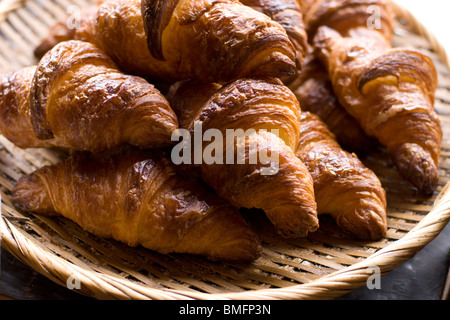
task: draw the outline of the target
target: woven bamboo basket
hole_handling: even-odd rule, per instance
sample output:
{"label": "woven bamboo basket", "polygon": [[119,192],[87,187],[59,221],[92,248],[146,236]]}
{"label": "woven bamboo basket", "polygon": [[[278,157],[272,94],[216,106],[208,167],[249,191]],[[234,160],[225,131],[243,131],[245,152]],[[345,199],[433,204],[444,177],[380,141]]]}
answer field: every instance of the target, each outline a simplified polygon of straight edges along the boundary
{"label": "woven bamboo basket", "polygon": [[[212,263],[196,257],[183,255],[162,255],[143,248],[131,248],[111,240],[100,239],[84,231],[73,223],[62,218],[49,218],[22,213],[14,208],[9,197],[10,191],[19,177],[45,165],[60,161],[60,154],[44,149],[22,150],[0,136],[0,188],[2,199],[2,208],[0,220],[1,246],[18,259],[61,286],[75,279],[79,281],[78,293],[98,299],[200,299],[252,299],[333,299],[366,285],[376,266],[385,275],[411,258],[441,232],[450,219],[450,80],[448,58],[442,46],[408,11],[394,5],[397,16],[394,46],[410,47],[423,51],[435,61],[439,76],[439,87],[436,97],[436,109],[442,121],[444,132],[438,189],[431,198],[423,198],[417,195],[412,187],[400,178],[385,150],[375,150],[362,160],[377,173],[387,192],[388,202],[388,233],[386,238],[378,242],[355,241],[341,236],[335,225],[325,217],[321,218],[321,229],[305,239],[279,239],[263,217],[250,221],[262,239],[263,255],[250,265]],[[0,4],[0,72],[6,72],[36,63],[32,51],[54,23],[64,18],[72,5],[84,6],[90,0],[2,0]]]}

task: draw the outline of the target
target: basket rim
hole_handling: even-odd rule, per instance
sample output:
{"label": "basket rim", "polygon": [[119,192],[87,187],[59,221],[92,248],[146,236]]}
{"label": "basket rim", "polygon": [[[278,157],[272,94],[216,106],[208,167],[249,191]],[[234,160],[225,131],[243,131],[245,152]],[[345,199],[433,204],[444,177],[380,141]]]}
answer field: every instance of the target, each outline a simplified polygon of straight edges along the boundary
{"label": "basket rim", "polygon": [[[331,299],[339,297],[357,288],[364,286],[372,273],[370,268],[378,266],[382,275],[389,273],[404,262],[410,259],[436,237],[443,230],[450,220],[450,182],[443,188],[432,209],[417,225],[404,236],[366,258],[362,261],[307,283],[281,288],[250,290],[236,293],[222,293],[218,294],[154,288],[133,282],[116,275],[88,271],[50,252],[49,248],[28,236],[15,226],[4,216],[0,214],[0,232],[1,246],[19,260],[44,276],[56,283],[65,286],[68,279],[75,274],[83,285],[80,293],[98,299],[117,299],[196,300],[301,300]],[[406,9],[402,7],[394,1],[390,0],[396,17],[405,20],[414,31],[428,40],[432,48],[438,55],[441,61],[450,70],[449,58],[444,48],[433,34]],[[15,10],[23,4],[25,0],[8,0],[10,6],[0,7],[0,20],[10,12]],[[6,8],[7,12],[1,11]]]}
{"label": "basket rim", "polygon": [[450,220],[450,181],[438,197],[432,210],[411,230],[405,236],[373,254],[362,261],[308,283],[281,288],[252,290],[234,293],[213,294],[178,290],[153,288],[131,282],[116,275],[99,274],[88,271],[60,257],[48,253],[49,249],[35,241],[30,239],[3,216],[0,220],[0,233],[2,237],[2,246],[20,261],[31,266],[37,271],[55,282],[63,286],[67,284],[63,279],[68,279],[75,274],[83,285],[83,293],[98,299],[109,299],[113,298],[122,299],[186,300],[190,299],[201,300],[265,300],[269,299],[282,300],[323,300],[337,298],[354,289],[364,286],[370,276],[373,267],[379,267],[381,275],[385,275],[414,256],[419,251],[435,238],[440,233]]}

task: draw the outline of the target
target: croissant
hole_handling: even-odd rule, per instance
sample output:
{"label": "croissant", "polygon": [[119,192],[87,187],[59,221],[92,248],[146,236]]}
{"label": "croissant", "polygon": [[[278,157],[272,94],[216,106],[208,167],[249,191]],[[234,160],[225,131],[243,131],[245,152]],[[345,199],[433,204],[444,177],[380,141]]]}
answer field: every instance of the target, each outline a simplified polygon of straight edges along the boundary
{"label": "croissant", "polygon": [[255,260],[261,251],[258,238],[237,210],[208,190],[189,180],[180,178],[176,173],[168,157],[156,150],[143,151],[134,149],[108,155],[98,154],[75,154],[55,165],[44,167],[19,179],[13,191],[12,200],[18,209],[43,215],[59,215],[72,220],[88,231],[102,238],[111,238],[133,247],[140,245],[163,254],[174,253],[183,253],[200,255],[212,260],[220,260],[246,263]]}
{"label": "croissant", "polygon": [[[295,48],[296,52],[296,59],[297,69],[299,72],[302,70],[304,62],[308,49],[308,41],[301,8],[297,0],[241,0],[241,3],[267,15],[273,20],[279,23],[286,31],[288,36]],[[296,76],[283,79],[285,83],[289,83]]]}
{"label": "croissant", "polygon": [[36,70],[36,66],[29,66],[15,72],[0,75],[0,132],[3,136],[16,145],[22,148],[48,148],[53,147],[51,140],[41,140],[36,137],[31,121],[30,98],[31,84]]}
{"label": "croissant", "polygon": [[442,128],[434,107],[434,97],[437,86],[437,74],[432,60],[418,51],[391,47],[390,43],[381,32],[363,27],[350,30],[347,37],[323,25],[319,30],[314,39],[317,54],[327,68],[335,93],[343,107],[357,120],[368,135],[377,139],[389,152],[400,173],[407,179],[424,195],[432,195],[439,180],[438,168],[442,138]]}
{"label": "croissant", "polygon": [[[298,145],[300,108],[297,100],[291,91],[277,79],[262,80],[246,78],[222,86],[217,84],[204,84],[194,81],[186,81],[173,85],[167,97],[179,119],[180,127],[195,137],[190,141],[182,140],[187,144],[194,142],[199,131],[204,134],[204,143],[200,145],[200,154],[206,155],[214,153],[216,158],[195,160],[191,162],[192,166],[199,169],[201,180],[215,190],[217,194],[239,208],[255,208],[263,210],[280,235],[284,237],[301,237],[318,229],[317,206],[314,199],[313,180],[306,167],[295,154],[295,149]],[[242,141],[236,137],[228,136],[239,131],[246,140]],[[264,152],[271,155],[269,159],[259,157]],[[213,130],[218,130],[219,134],[208,136]],[[235,159],[237,155],[241,155],[241,161]],[[176,146],[173,151],[179,152]],[[207,143],[214,139],[215,143]]]}
{"label": "croissant", "polygon": [[[377,143],[372,137],[368,137],[356,119],[349,114],[340,104],[334,93],[328,72],[322,65],[312,51],[305,60],[305,65],[302,74],[289,86],[294,91],[304,110],[313,112],[320,116],[334,134],[339,142],[345,149],[361,154],[376,147]],[[347,35],[353,29],[360,27],[369,28],[381,32],[388,41],[392,38],[394,17],[389,1],[381,0],[297,0],[302,10],[304,25],[308,35],[308,39],[312,42],[317,31],[320,26],[329,26],[343,35]]]}
{"label": "croissant", "polygon": [[327,26],[339,32],[341,35],[346,36],[353,29],[360,27],[368,28],[382,33],[385,38],[390,41],[392,37],[394,28],[393,26],[394,16],[392,8],[388,0],[297,0],[303,11],[304,20],[309,39],[313,39],[318,30],[322,26]]}
{"label": "croissant", "polygon": [[373,149],[376,145],[375,140],[367,136],[356,119],[349,114],[340,104],[333,91],[332,85],[327,72],[320,61],[311,54],[307,56],[302,72],[293,82],[289,84],[289,88],[293,91],[299,101],[302,110],[311,112],[319,116],[329,129],[335,136],[340,145],[346,150],[361,154]]}
{"label": "croissant", "polygon": [[318,116],[308,112],[302,112],[300,126],[301,130],[300,139],[296,154],[308,168],[314,182],[314,188],[318,214],[329,214],[346,233],[363,240],[378,240],[385,236],[387,231],[386,204],[386,195],[378,178],[373,171],[364,166],[357,156],[342,149],[326,125]]}
{"label": "croissant", "polygon": [[121,73],[109,57],[93,45],[82,41],[71,40],[57,45],[45,55],[36,67],[30,67],[2,77],[0,84],[0,128],[5,137],[23,148],[50,146],[86,151],[99,151],[125,144],[146,148],[153,148],[171,145],[171,135],[178,127],[178,122],[175,114],[162,94],[149,83],[142,78]]}
{"label": "croissant", "polygon": [[153,82],[160,81],[171,83],[180,80],[195,78],[207,82],[211,81],[224,82],[250,75],[264,75],[278,77],[290,76],[296,73],[296,53],[294,47],[282,26],[265,15],[235,0],[182,1],[154,0],[143,1],[137,0],[109,0],[99,5],[96,13],[84,18],[80,26],[75,30],[74,39],[81,40],[93,43],[107,53],[124,72],[145,77]]}

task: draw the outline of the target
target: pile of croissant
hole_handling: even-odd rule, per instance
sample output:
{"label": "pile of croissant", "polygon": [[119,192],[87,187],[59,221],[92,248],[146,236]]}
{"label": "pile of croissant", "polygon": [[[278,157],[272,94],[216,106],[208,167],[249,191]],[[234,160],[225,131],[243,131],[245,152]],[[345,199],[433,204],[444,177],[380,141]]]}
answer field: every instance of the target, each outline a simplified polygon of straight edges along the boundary
{"label": "pile of croissant", "polygon": [[[399,172],[421,195],[430,196],[436,190],[442,135],[441,125],[434,109],[434,95],[437,88],[437,75],[432,60],[418,51],[391,47],[393,31],[393,13],[388,0],[103,0],[83,9],[79,26],[70,29],[64,21],[55,25],[36,49],[37,64],[0,76],[0,133],[20,148],[56,148],[68,151],[67,156],[55,165],[44,167],[20,179],[12,192],[12,199],[17,209],[44,215],[63,215],[99,237],[112,238],[131,246],[141,246],[162,253],[187,253],[215,260],[249,263],[261,254],[260,240],[239,209],[246,208],[263,212],[281,237],[304,237],[320,228],[318,215],[329,214],[344,234],[358,239],[374,241],[384,238],[387,232],[386,195],[378,177],[357,158],[375,146],[385,147]],[[259,129],[249,139],[279,155],[279,171],[272,175],[261,175],[267,163],[198,163],[178,165],[171,160],[170,152],[174,145],[172,134],[180,128],[192,133],[200,122],[202,130]],[[249,159],[255,150],[246,148],[245,158]],[[278,129],[278,136],[266,129]]]}

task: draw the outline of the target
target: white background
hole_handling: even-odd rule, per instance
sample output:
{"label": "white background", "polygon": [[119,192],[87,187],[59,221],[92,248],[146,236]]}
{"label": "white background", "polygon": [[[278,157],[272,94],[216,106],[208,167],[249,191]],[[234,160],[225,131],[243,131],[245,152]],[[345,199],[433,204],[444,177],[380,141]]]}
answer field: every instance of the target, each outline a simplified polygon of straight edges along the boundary
{"label": "white background", "polygon": [[439,41],[446,49],[448,57],[450,54],[450,0],[394,0],[400,5],[410,11],[429,31],[437,37]]}

